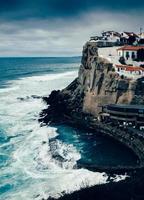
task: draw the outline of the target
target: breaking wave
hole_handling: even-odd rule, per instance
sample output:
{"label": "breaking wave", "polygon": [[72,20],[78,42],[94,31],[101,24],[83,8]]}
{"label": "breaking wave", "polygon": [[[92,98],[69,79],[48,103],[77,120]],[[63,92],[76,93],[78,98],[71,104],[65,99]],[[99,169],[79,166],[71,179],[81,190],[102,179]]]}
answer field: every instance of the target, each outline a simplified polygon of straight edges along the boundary
{"label": "breaking wave", "polygon": [[0,170],[0,190],[1,200],[9,199],[10,200],[27,200],[47,198],[50,196],[59,197],[62,192],[71,192],[87,186],[104,183],[107,181],[107,176],[103,173],[97,173],[91,172],[85,169],[76,169],[77,162],[81,157],[81,156],[77,149],[71,144],[67,144],[55,138],[58,134],[57,129],[53,127],[40,126],[38,122],[38,117],[39,113],[45,106],[40,97],[49,94],[54,89],[60,89],[64,87],[69,83],[77,76],[77,72],[74,71],[65,73],[28,77],[8,82],[8,87],[0,89],[0,152],[1,169]]}

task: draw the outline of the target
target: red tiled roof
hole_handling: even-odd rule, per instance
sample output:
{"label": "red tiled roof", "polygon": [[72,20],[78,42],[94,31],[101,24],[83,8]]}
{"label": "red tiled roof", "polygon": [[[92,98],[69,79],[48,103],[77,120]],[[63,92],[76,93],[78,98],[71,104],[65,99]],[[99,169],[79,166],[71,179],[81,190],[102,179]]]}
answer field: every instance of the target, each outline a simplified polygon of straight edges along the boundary
{"label": "red tiled roof", "polygon": [[124,50],[132,51],[136,51],[140,49],[144,49],[144,46],[124,46],[118,49],[117,50],[117,51],[121,50],[125,51]]}
{"label": "red tiled roof", "polygon": [[136,66],[120,65],[114,65],[118,68],[122,68],[126,71],[144,71],[144,68]]}
{"label": "red tiled roof", "polygon": [[144,69],[140,67],[138,67],[128,66],[126,69],[126,71],[144,71]]}

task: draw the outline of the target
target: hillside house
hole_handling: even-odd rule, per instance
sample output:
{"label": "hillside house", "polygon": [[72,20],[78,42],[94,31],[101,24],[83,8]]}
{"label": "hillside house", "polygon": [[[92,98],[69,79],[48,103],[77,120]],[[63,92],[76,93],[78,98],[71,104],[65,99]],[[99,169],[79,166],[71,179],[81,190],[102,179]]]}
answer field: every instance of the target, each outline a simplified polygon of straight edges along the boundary
{"label": "hillside house", "polygon": [[124,46],[118,49],[117,50],[117,51],[119,58],[122,57],[127,61],[128,60],[137,60],[138,58],[138,61],[143,61],[144,57],[144,46]]}
{"label": "hillside house", "polygon": [[108,42],[113,42],[114,44],[115,45],[119,45],[120,43],[120,37],[121,37],[120,33],[119,33],[115,31],[106,31],[102,32],[102,35],[104,39],[110,41]]}
{"label": "hillside house", "polygon": [[138,41],[139,40],[139,36],[133,32],[122,32],[120,38],[120,40],[121,44],[126,45],[124,44],[128,44],[132,45],[133,43]]}
{"label": "hillside house", "polygon": [[140,78],[144,76],[144,68],[135,66],[121,65],[119,65],[115,64],[114,66],[115,70],[120,76],[122,75],[129,78]]}

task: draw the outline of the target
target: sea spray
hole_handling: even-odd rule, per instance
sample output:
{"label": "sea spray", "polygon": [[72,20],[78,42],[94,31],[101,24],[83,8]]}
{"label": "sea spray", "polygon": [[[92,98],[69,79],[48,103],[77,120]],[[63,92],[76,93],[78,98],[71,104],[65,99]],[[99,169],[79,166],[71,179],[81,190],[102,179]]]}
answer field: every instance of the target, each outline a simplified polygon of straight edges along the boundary
{"label": "sea spray", "polygon": [[[49,196],[56,196],[64,191],[73,191],[80,188],[82,184],[87,179],[90,185],[96,184],[102,182],[102,183],[106,182],[107,177],[103,177],[103,174],[95,173],[82,169],[73,169],[77,161],[80,157],[80,155],[72,144],[68,145],[58,140],[53,139],[57,136],[57,129],[53,127],[40,126],[38,122],[39,113],[45,106],[43,102],[40,98],[25,98],[28,96],[37,95],[41,96],[46,95],[54,89],[60,89],[67,85],[73,78],[77,76],[77,72],[70,72],[66,73],[29,77],[11,81],[8,82],[8,87],[0,90],[0,97],[1,101],[0,110],[0,125],[3,129],[6,141],[0,145],[0,151],[5,153],[8,158],[5,165],[3,160],[3,165],[0,172],[1,180],[0,185],[1,199],[5,200],[8,199],[12,200],[23,199],[38,199],[45,198]],[[58,156],[64,160],[59,161]],[[66,183],[68,179],[70,183]]]}

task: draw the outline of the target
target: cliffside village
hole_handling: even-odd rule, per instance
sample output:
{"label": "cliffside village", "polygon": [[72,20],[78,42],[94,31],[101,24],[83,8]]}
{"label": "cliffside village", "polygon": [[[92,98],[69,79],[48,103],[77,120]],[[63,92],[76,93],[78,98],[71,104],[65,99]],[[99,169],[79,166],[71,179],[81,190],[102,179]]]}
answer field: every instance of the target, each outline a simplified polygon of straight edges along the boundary
{"label": "cliffside village", "polygon": [[[90,42],[95,42],[99,48],[100,55],[105,57],[110,60],[113,64],[114,69],[120,76],[124,76],[128,78],[131,78],[136,79],[144,76],[144,33],[140,32],[140,34],[137,34],[133,32],[124,32],[120,33],[115,31],[104,31],[106,32],[102,32],[101,36],[94,36],[90,38]],[[104,48],[106,49],[101,49]]]}

